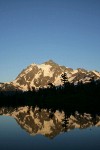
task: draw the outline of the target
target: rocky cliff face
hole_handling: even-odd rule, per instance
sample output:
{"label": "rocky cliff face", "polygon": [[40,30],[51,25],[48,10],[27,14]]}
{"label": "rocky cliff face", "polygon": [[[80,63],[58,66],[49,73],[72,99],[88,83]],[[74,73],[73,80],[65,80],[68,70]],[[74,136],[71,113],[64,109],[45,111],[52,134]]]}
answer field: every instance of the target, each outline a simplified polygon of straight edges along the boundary
{"label": "rocky cliff face", "polygon": [[83,113],[85,114],[80,114],[77,112],[76,111],[74,115],[68,115],[63,111],[55,110],[57,111],[53,112],[49,109],[40,109],[39,107],[35,107],[34,110],[32,107],[24,106],[26,107],[12,108],[0,108],[0,115],[10,116],[14,118],[21,127],[22,128],[28,132],[29,134],[34,136],[35,135],[40,134],[45,136],[49,138],[53,138],[59,134],[63,132],[67,132],[73,129],[78,128],[82,129],[94,126],[99,127],[100,125],[100,116],[96,115],[95,119],[91,114]]}
{"label": "rocky cliff face", "polygon": [[95,80],[100,79],[100,73],[96,71],[88,71],[84,69],[79,68],[76,70],[74,70],[70,68],[64,67],[66,66],[61,66],[57,64],[51,60],[48,61],[44,63],[39,65],[34,63],[30,65],[20,73],[14,81],[7,83],[0,83],[0,90],[6,90],[4,91],[13,90],[11,91],[18,89],[16,90],[21,90],[25,91],[28,90],[32,90],[32,88],[45,88],[47,87],[49,83],[51,83],[56,86],[58,86],[62,84],[61,79],[61,74],[65,72],[67,73],[67,75],[69,82],[77,83],[78,81],[82,81],[83,83],[90,82],[90,80],[93,76]]}

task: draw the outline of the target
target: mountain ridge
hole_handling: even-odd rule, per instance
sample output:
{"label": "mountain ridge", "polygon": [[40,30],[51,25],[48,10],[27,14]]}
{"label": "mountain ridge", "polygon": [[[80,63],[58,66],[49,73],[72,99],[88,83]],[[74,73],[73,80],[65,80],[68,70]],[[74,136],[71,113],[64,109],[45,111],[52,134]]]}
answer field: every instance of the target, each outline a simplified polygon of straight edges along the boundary
{"label": "mountain ridge", "polygon": [[37,64],[33,63],[32,64],[28,66],[20,72],[14,81],[5,83],[0,83],[0,91],[12,91],[19,90],[26,91],[34,89],[43,88],[47,88],[49,83],[51,83],[56,86],[62,85],[61,78],[61,74],[65,72],[67,73],[68,81],[71,83],[77,84],[77,83],[81,81],[81,82],[85,83],[90,82],[91,78],[94,78],[94,80],[99,80],[100,78],[100,72],[93,70],[94,71],[89,71],[83,68],[78,68],[75,70],[74,70],[71,68],[65,67],[67,66],[62,66],[56,63],[52,60],[49,60],[41,64]]}

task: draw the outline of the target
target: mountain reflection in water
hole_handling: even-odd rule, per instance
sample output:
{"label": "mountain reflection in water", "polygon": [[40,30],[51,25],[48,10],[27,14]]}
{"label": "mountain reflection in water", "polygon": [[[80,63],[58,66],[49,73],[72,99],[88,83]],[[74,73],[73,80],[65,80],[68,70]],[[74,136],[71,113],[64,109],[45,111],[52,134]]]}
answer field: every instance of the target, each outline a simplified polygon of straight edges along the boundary
{"label": "mountain reflection in water", "polygon": [[95,118],[93,115],[85,113],[81,114],[80,114],[77,112],[73,113],[75,114],[68,115],[63,111],[58,111],[60,110],[53,111],[50,109],[41,109],[38,107],[34,107],[36,108],[26,106],[25,107],[11,108],[4,108],[6,107],[0,108],[0,115],[10,116],[14,118],[21,127],[22,128],[26,131],[31,135],[35,135],[40,134],[52,139],[53,138],[63,132],[66,132],[76,128],[84,129],[85,128],[96,126],[96,127],[100,126],[100,117],[99,115],[95,115]]}

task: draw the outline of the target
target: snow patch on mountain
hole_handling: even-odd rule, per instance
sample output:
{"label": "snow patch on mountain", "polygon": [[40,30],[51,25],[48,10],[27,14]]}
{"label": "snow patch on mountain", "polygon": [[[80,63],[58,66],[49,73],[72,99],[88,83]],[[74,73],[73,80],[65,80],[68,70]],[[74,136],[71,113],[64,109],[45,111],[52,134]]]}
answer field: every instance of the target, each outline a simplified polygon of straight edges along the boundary
{"label": "snow patch on mountain", "polygon": [[[38,72],[35,76],[34,78],[37,79],[40,77],[41,73],[42,72]],[[33,78],[33,80],[34,80],[34,79]]]}
{"label": "snow patch on mountain", "polygon": [[51,65],[41,64],[42,65],[38,65],[38,68],[43,70],[43,72],[44,76],[48,76],[52,77],[53,76],[53,72],[50,71],[50,70],[52,66]]}
{"label": "snow patch on mountain", "polygon": [[78,70],[74,70],[70,73],[74,74],[78,73]]}
{"label": "snow patch on mountain", "polygon": [[91,71],[98,76],[99,77],[100,77],[100,73],[95,71]]}
{"label": "snow patch on mountain", "polygon": [[76,76],[73,76],[69,78],[68,81],[71,82],[75,79]]}
{"label": "snow patch on mountain", "polygon": [[55,80],[53,84],[57,86],[62,85],[62,83],[60,79],[60,76],[56,77],[55,76]]}

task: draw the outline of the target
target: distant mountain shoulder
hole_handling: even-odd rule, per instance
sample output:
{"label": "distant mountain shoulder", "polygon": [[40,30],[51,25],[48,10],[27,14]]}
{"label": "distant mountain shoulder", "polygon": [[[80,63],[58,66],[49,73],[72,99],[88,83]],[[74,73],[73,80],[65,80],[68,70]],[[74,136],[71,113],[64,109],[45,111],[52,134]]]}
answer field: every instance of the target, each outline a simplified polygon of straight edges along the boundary
{"label": "distant mountain shoulder", "polygon": [[53,61],[51,60],[48,61],[41,64],[36,64],[34,63],[30,65],[26,68],[18,75],[14,81],[6,83],[0,83],[0,91],[11,91],[20,90],[25,91],[32,90],[34,88],[44,88],[48,87],[48,84],[51,83],[56,86],[62,85],[61,78],[61,74],[65,72],[66,72],[68,79],[69,82],[72,83],[76,84],[80,81],[84,83],[90,82],[91,78],[94,78],[96,80],[100,79],[100,72],[96,71],[88,71],[82,68],[77,68],[79,69],[73,70],[72,68],[64,67],[66,66],[61,66]]}

